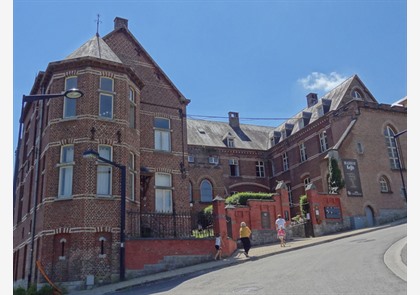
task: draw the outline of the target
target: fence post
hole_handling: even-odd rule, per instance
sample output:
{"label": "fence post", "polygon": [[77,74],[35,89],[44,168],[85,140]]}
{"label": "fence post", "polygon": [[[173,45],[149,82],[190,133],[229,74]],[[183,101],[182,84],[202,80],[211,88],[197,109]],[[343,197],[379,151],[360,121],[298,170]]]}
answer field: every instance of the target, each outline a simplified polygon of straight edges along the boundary
{"label": "fence post", "polygon": [[214,223],[213,229],[215,234],[219,232],[222,237],[226,236],[227,232],[227,227],[225,209],[224,210],[225,204],[225,199],[219,196],[216,196],[213,200],[213,225]]}

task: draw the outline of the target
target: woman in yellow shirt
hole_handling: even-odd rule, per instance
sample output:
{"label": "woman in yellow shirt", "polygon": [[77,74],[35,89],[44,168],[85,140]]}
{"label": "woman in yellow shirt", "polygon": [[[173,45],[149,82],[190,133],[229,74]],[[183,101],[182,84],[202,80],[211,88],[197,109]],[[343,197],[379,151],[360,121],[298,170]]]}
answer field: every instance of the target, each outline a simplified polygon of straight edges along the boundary
{"label": "woman in yellow shirt", "polygon": [[241,225],[239,233],[240,239],[243,245],[244,251],[246,257],[249,257],[248,253],[251,247],[251,243],[250,238],[252,232],[246,224],[245,222],[241,222]]}

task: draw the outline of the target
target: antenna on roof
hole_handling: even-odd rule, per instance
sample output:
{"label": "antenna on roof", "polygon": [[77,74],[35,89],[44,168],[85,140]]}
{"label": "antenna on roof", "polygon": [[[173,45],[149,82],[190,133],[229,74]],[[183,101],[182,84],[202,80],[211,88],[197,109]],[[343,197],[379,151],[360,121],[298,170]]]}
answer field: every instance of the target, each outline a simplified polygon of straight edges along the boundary
{"label": "antenna on roof", "polygon": [[100,20],[100,16],[101,15],[97,14],[97,19],[93,21],[96,21],[97,25],[97,27],[96,36],[99,37],[99,23],[103,22],[101,21]]}

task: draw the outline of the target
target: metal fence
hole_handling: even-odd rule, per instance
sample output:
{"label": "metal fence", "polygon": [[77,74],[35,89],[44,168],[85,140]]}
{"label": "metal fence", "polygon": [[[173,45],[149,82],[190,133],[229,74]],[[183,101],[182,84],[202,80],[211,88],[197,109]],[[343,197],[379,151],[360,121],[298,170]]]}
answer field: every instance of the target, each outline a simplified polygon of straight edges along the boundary
{"label": "metal fence", "polygon": [[127,220],[126,235],[127,239],[146,238],[196,238],[213,237],[213,218],[210,214],[186,212],[166,213],[146,213],[138,211],[127,211]]}

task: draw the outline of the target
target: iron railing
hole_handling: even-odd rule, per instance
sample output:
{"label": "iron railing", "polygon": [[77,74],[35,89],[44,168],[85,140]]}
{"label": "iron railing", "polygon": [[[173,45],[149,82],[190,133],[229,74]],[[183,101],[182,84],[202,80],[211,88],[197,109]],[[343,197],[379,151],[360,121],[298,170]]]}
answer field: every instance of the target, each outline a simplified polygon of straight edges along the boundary
{"label": "iron railing", "polygon": [[211,214],[186,212],[166,213],[159,213],[155,212],[147,213],[131,210],[127,212],[126,239],[147,238],[196,238],[213,237],[213,218]]}

